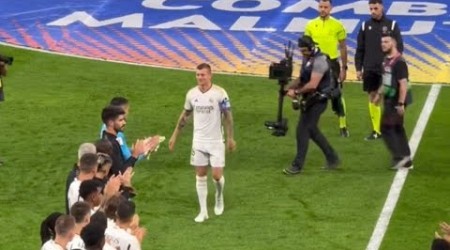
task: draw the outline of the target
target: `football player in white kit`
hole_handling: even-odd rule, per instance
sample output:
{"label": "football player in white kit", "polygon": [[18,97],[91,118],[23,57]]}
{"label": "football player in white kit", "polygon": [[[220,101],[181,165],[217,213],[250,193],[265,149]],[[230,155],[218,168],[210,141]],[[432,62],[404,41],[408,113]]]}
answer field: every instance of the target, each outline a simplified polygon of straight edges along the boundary
{"label": "football player in white kit", "polygon": [[208,219],[207,202],[207,196],[208,192],[207,183],[207,168],[209,164],[212,169],[212,175],[216,188],[214,214],[221,215],[224,209],[223,193],[225,181],[223,174],[223,169],[225,165],[225,146],[222,127],[222,117],[226,133],[226,145],[229,151],[233,151],[236,146],[233,133],[233,120],[228,96],[225,90],[211,82],[212,76],[211,68],[209,64],[203,63],[197,66],[196,74],[197,86],[189,90],[187,94],[184,109],[180,116],[175,129],[169,141],[169,149],[173,151],[178,136],[180,132],[185,125],[190,115],[193,114],[193,137],[192,150],[190,162],[195,168],[196,172],[196,187],[200,208],[200,212],[194,222],[202,222]]}

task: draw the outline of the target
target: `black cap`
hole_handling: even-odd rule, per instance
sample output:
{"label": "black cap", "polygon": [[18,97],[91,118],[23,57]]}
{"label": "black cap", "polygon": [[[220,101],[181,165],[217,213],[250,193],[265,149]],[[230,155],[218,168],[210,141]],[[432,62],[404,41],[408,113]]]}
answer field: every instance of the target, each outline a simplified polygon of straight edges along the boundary
{"label": "black cap", "polygon": [[307,48],[312,49],[318,43],[315,43],[313,39],[309,36],[305,35],[300,38],[299,37],[298,43],[298,47],[300,48],[305,47],[309,47]]}

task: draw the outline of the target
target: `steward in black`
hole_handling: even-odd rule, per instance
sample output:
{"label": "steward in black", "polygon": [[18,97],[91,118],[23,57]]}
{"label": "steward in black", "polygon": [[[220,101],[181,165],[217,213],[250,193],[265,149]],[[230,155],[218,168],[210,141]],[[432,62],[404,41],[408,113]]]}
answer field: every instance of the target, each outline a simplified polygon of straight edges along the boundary
{"label": "steward in black", "polygon": [[127,168],[130,167],[134,167],[135,164],[137,160],[138,159],[133,156],[130,157],[126,160],[124,157],[121,150],[119,142],[117,140],[117,136],[106,131],[104,131],[103,134],[102,139],[106,139],[111,142],[112,146],[113,152],[111,156],[113,162],[110,171],[109,175],[116,175],[120,173],[124,173]]}
{"label": "steward in black", "polygon": [[411,153],[404,125],[404,117],[407,106],[412,103],[412,96],[408,81],[408,68],[405,60],[396,48],[395,40],[392,36],[386,35],[382,40],[382,48],[386,55],[383,65],[383,84],[378,91],[378,95],[384,100],[384,106],[381,124],[381,129],[385,143],[392,156],[393,164],[392,169],[398,169],[403,167],[408,168],[412,167]]}
{"label": "steward in black", "polygon": [[396,22],[388,18],[383,14],[380,20],[377,20],[372,18],[364,22],[363,23],[359,31],[357,39],[357,47],[355,55],[355,65],[356,71],[360,71],[364,70],[366,72],[373,71],[381,75],[382,71],[382,63],[384,58],[384,54],[381,49],[381,42],[382,34],[390,32],[397,42],[397,48],[400,53],[402,53],[404,48],[400,30]]}

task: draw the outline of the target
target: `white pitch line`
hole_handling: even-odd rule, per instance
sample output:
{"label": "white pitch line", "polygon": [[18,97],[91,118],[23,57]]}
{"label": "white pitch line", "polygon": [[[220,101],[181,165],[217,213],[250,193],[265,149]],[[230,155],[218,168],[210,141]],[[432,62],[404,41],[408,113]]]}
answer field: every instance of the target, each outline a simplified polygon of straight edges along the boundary
{"label": "white pitch line", "polygon": [[[366,249],[367,250],[378,250],[381,244],[387,229],[390,220],[400,195],[402,189],[409,171],[408,169],[401,169],[397,171],[392,184],[383,208],[380,214],[376,225]],[[418,119],[409,143],[411,151],[411,156],[413,159],[416,152],[426,126],[435,104],[441,88],[441,85],[433,84],[430,90],[424,106]]]}

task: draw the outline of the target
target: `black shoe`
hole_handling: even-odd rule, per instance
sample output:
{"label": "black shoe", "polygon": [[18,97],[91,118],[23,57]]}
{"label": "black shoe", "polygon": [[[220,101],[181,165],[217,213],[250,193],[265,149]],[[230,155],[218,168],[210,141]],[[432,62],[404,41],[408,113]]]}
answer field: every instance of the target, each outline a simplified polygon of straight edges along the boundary
{"label": "black shoe", "polygon": [[297,167],[293,166],[283,169],[283,173],[286,175],[296,175],[301,173],[301,169]]}
{"label": "black shoe", "polygon": [[323,169],[328,170],[334,170],[338,168],[338,167],[341,163],[340,159],[338,159],[336,160],[331,162],[327,162],[327,163],[323,168]]}
{"label": "black shoe", "polygon": [[343,137],[349,137],[349,132],[347,128],[345,127],[341,128],[340,129],[340,136]]}
{"label": "black shoe", "polygon": [[393,170],[397,170],[403,168],[409,169],[413,169],[413,164],[412,159],[408,156],[406,156],[399,161],[393,166],[390,168]]}
{"label": "black shoe", "polygon": [[380,139],[382,135],[381,134],[376,132],[377,131],[372,131],[372,132],[369,136],[365,137],[365,140],[368,141],[373,140]]}

